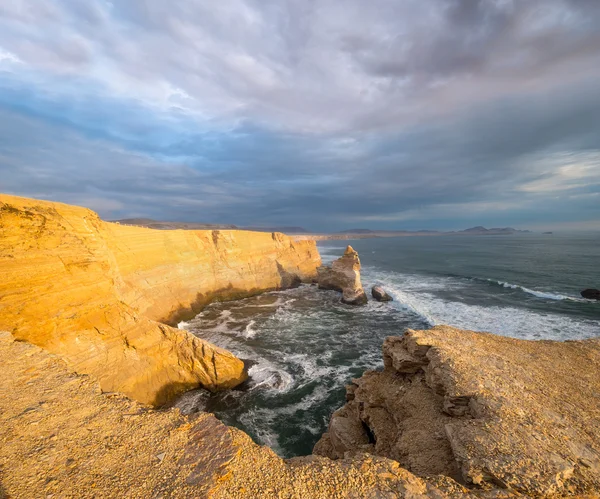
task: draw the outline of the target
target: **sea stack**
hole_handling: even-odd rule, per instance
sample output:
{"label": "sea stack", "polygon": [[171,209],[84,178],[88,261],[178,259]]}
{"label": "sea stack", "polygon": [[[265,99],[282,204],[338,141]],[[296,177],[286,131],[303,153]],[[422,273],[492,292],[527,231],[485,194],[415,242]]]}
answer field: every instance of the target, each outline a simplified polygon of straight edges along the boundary
{"label": "sea stack", "polygon": [[361,283],[360,274],[360,260],[357,252],[349,245],[348,245],[343,256],[333,262],[331,267],[321,267],[318,271],[318,283],[320,289],[332,289],[342,292],[342,302],[351,305],[362,305],[366,304],[368,300]]}

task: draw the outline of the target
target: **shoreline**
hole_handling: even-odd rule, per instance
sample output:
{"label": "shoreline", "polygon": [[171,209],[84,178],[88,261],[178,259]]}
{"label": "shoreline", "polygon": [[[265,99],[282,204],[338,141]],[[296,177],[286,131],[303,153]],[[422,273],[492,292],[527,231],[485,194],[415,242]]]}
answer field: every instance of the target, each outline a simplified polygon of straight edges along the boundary
{"label": "shoreline", "polygon": [[155,231],[103,223],[92,211],[66,205],[2,196],[0,233],[2,265],[10,279],[0,284],[4,302],[0,317],[0,340],[0,390],[8,395],[0,400],[0,492],[13,497],[54,494],[84,497],[161,497],[364,497],[488,497],[530,495],[592,494],[600,489],[600,407],[593,395],[600,392],[600,339],[561,342],[522,340],[442,326],[387,337],[383,345],[384,371],[367,371],[347,387],[347,404],[334,413],[326,433],[311,455],[284,460],[267,447],[257,446],[248,435],[203,412],[184,417],[177,409],[155,410],[147,406],[195,386],[218,390],[240,385],[243,365],[236,356],[186,332],[157,322],[174,309],[201,307],[208,292],[219,298],[266,289],[288,287],[312,276],[321,261],[316,245],[296,243],[281,233],[234,233],[230,231]]}

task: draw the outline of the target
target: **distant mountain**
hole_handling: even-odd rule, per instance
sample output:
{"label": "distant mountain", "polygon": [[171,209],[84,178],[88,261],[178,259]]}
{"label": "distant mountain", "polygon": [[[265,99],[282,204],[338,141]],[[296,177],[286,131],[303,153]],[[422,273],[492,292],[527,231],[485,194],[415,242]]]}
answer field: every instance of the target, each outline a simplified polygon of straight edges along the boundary
{"label": "distant mountain", "polygon": [[280,232],[286,234],[305,234],[310,233],[305,228],[296,226],[283,226],[279,227],[242,227],[239,229],[244,230],[260,232]]}
{"label": "distant mountain", "polygon": [[115,220],[114,223],[118,223],[122,225],[132,225],[161,230],[173,230],[177,229],[188,230],[238,230],[238,227],[234,225],[198,223],[188,222],[178,222],[158,221],[146,218],[132,218],[128,219]]}
{"label": "distant mountain", "polygon": [[346,230],[335,233],[338,234],[360,234],[365,235],[369,234],[381,236],[388,235],[418,234],[434,233],[438,233],[440,231],[430,230],[419,230],[415,231],[399,230],[382,230],[360,229],[350,229]]}
{"label": "distant mountain", "polygon": [[337,232],[339,234],[371,234],[377,232],[369,229],[348,229],[350,230],[345,230]]}
{"label": "distant mountain", "polygon": [[532,231],[526,230],[518,230],[510,227],[498,228],[494,228],[488,229],[482,226],[478,226],[470,228],[456,232],[460,234],[483,235],[499,235],[521,233],[529,233]]}

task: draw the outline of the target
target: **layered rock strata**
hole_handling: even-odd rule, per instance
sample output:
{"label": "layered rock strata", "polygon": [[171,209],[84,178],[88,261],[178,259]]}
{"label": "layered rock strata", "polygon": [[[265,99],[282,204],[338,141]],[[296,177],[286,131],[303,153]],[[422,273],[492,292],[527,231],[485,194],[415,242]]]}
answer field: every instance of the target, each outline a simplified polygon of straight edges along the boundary
{"label": "layered rock strata", "polygon": [[0,496],[21,499],[52,497],[101,498],[274,498],[302,499],[323,498],[425,498],[471,497],[464,488],[441,477],[425,480],[411,474],[389,459],[366,455],[335,461],[322,457],[312,456],[284,461],[268,448],[258,446],[242,431],[225,426],[210,414],[202,413],[186,418],[177,409],[153,411],[119,394],[102,394],[93,376],[79,376],[72,373],[61,360],[37,347],[23,342],[14,342],[10,333],[0,334]]}
{"label": "layered rock strata", "polygon": [[320,258],[314,242],[294,242],[284,234],[237,231],[159,231],[104,222],[90,209],[0,194],[0,330],[9,330],[16,339],[30,342],[62,356],[76,372],[96,375],[104,391],[119,391],[141,402],[159,405],[181,391],[200,386],[213,390],[230,388],[244,381],[246,377],[242,362],[230,353],[179,329],[169,326],[194,315],[212,300],[235,299],[267,290],[285,288],[315,277]]}
{"label": "layered rock strata", "polygon": [[333,415],[327,432],[315,447],[315,453],[336,459],[367,452],[394,459],[409,471],[422,476],[438,474],[454,478],[470,487],[505,490],[535,496],[593,494],[600,491],[600,340],[558,342],[548,341],[527,341],[439,326],[427,331],[407,331],[403,337],[388,337],[383,346],[384,372],[368,372],[347,388],[347,404]]}
{"label": "layered rock strata", "polygon": [[344,255],[333,262],[331,267],[324,266],[318,269],[318,285],[320,289],[336,290],[342,293],[341,302],[352,305],[362,305],[367,303],[367,297],[361,283],[360,272],[361,266],[358,254],[351,246],[347,246]]}

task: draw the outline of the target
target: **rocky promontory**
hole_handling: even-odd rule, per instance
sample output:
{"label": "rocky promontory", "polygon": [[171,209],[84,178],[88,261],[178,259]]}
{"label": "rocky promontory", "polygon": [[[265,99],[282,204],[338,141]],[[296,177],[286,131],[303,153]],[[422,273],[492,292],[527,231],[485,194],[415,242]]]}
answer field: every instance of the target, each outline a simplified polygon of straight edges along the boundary
{"label": "rocky promontory", "polygon": [[318,285],[320,289],[335,290],[342,293],[341,302],[352,305],[361,305],[366,304],[368,300],[365,292],[361,284],[360,271],[361,266],[358,254],[350,245],[348,245],[343,256],[334,261],[330,267],[324,266],[318,269]]}
{"label": "rocky promontory", "polygon": [[403,337],[387,337],[383,347],[385,369],[381,372],[369,371],[347,387],[347,404],[333,415],[327,432],[317,444],[314,453],[335,459],[346,458],[366,452],[392,459],[417,476],[444,475],[471,488],[487,490],[501,490],[539,497],[591,494],[600,491],[600,340],[556,342],[552,341],[527,341],[439,326],[427,331],[407,331]]}
{"label": "rocky promontory", "polygon": [[[311,455],[284,460],[267,447],[257,446],[245,432],[224,425],[209,413],[182,415],[177,408],[153,410],[179,391],[198,386],[218,390],[234,387],[246,378],[243,363],[232,354],[171,325],[196,313],[211,301],[239,298],[316,279],[320,258],[313,242],[296,243],[282,234],[235,231],[161,231],[106,223],[89,209],[1,195],[0,208],[0,498],[58,497],[373,498],[429,498],[597,497],[600,486],[600,339],[581,341],[527,341],[441,326],[385,339],[383,347],[384,370],[367,372],[347,387],[347,404],[333,414],[328,428]],[[319,275],[323,287],[340,290],[348,303],[366,300],[360,280],[358,254],[349,246],[344,256]]]}
{"label": "rocky promontory", "polygon": [[314,242],[295,242],[283,234],[239,231],[161,231],[104,222],[91,209],[0,194],[0,330],[10,331],[16,339],[30,342],[62,357],[75,372],[95,375],[106,392],[121,392],[141,402],[160,405],[177,393],[200,386],[214,391],[234,387],[246,379],[243,362],[230,353],[173,326],[180,320],[194,316],[210,301],[236,299],[268,290],[285,288],[315,277],[320,258]]}

